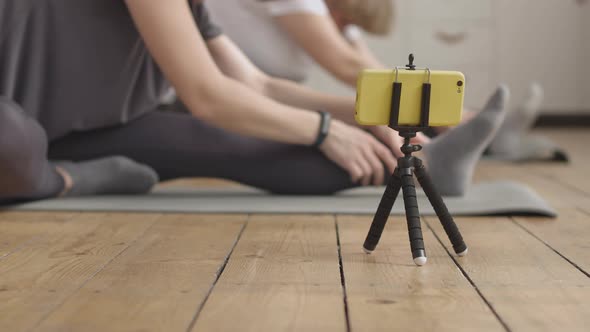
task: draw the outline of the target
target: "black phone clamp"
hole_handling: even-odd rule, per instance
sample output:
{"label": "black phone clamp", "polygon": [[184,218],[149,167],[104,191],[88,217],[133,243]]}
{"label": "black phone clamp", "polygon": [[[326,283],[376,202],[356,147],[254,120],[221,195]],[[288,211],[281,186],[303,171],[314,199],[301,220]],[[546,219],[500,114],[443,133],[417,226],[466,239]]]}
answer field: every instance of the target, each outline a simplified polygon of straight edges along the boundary
{"label": "black phone clamp", "polygon": [[[407,70],[414,71],[417,69],[413,62],[414,62],[414,54],[409,54],[409,63],[403,68],[395,67],[395,77],[392,88],[391,107],[389,122],[389,127],[394,129],[400,127],[399,120],[402,90],[403,85],[398,79],[400,70]],[[426,80],[422,86],[422,88],[420,122],[417,128],[425,128],[429,127],[430,111],[431,83],[431,70],[427,67],[425,68],[418,68],[420,69],[424,69],[427,75]]]}
{"label": "black phone clamp", "polygon": [[[400,136],[404,138],[404,143],[401,148],[404,157],[398,158],[398,165],[389,180],[378,207],[363,246],[366,253],[374,251],[380,239],[396,199],[402,189],[410,243],[414,263],[419,266],[424,265],[427,260],[421,225],[416,191],[413,176],[415,175],[440,221],[457,255],[462,256],[467,255],[468,249],[457,226],[447,208],[440,194],[434,186],[422,161],[411,154],[422,149],[420,145],[411,143],[411,139],[415,137],[417,133],[428,128],[428,118],[430,106],[430,69],[428,73],[428,80],[423,87],[421,117],[419,126],[404,126],[390,120],[390,127],[398,131]],[[396,69],[396,79],[392,93],[391,117],[398,116],[399,112],[401,93],[401,83],[397,81],[397,67]],[[415,70],[414,57],[411,53],[409,59],[408,70]]]}

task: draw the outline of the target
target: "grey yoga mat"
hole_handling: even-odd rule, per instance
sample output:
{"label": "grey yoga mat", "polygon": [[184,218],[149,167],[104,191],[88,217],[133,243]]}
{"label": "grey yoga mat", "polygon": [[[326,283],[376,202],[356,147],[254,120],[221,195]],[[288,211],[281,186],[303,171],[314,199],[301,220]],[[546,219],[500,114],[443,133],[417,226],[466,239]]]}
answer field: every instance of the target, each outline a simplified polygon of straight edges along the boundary
{"label": "grey yoga mat", "polygon": [[[16,210],[59,211],[106,211],[190,213],[266,213],[279,214],[283,213],[342,214],[374,214],[384,189],[383,187],[374,188],[361,188],[345,191],[332,196],[285,196],[271,195],[259,190],[246,187],[232,187],[230,188],[159,188],[147,195],[137,196],[103,196],[64,198],[40,201],[9,207]],[[534,191],[518,183],[501,181],[475,184],[464,197],[445,197],[444,200],[452,214],[473,216],[492,215],[530,215],[555,216],[556,212]],[[418,200],[421,215],[434,215],[433,209],[422,191],[418,189]],[[392,214],[404,214],[401,192],[396,202]]]}

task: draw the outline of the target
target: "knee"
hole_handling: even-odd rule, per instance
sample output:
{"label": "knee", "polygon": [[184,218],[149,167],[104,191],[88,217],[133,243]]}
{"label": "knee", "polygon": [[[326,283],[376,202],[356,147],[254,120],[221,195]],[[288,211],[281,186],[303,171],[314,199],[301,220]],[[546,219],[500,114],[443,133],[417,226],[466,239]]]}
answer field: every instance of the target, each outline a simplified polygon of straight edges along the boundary
{"label": "knee", "polygon": [[0,97],[0,181],[5,191],[8,188],[18,188],[19,191],[29,189],[37,185],[36,177],[41,173],[39,168],[43,166],[38,162],[40,157],[45,158],[47,144],[44,132],[38,123],[25,115],[24,111],[16,104],[10,101]]}
{"label": "knee", "polygon": [[0,162],[3,164],[7,163],[11,160],[16,159],[21,159],[20,156],[25,154],[24,147],[26,144],[27,139],[22,120],[15,116],[13,111],[5,107],[0,100]]}
{"label": "knee", "polygon": [[11,101],[0,97],[0,158],[6,158],[23,157],[37,151],[47,145],[45,133],[41,126],[33,119],[26,115],[20,106]]}

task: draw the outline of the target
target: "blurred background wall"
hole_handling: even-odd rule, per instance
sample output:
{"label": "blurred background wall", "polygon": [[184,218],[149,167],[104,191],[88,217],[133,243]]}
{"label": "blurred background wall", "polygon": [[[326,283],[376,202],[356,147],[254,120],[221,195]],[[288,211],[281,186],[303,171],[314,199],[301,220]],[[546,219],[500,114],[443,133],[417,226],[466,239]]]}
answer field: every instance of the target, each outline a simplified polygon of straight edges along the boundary
{"label": "blurred background wall", "polygon": [[[590,114],[590,0],[396,0],[396,19],[392,35],[385,38],[367,38],[369,45],[386,65],[403,65],[407,63],[407,55],[411,52],[415,53],[417,66],[428,66],[432,69],[450,69],[463,71],[467,78],[466,106],[480,108],[498,82],[508,83],[512,90],[512,102],[517,103],[523,98],[530,83],[537,80],[544,87],[546,96],[543,112],[549,114]],[[352,91],[330,78],[321,69],[316,68],[307,84],[322,90],[348,95]]]}

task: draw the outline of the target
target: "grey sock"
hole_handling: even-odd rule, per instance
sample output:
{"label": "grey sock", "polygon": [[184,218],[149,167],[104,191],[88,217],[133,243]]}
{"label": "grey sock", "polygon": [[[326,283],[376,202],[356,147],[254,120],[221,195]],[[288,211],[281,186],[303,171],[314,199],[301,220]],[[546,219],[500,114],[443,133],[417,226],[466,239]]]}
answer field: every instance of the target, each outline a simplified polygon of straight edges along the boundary
{"label": "grey sock", "polygon": [[135,162],[128,158],[119,156],[114,156],[82,162],[53,162],[54,165],[63,169],[69,174],[73,181],[73,186],[66,194],[66,196],[100,195],[109,194],[140,194],[148,192],[158,181],[158,177],[154,170],[147,166]]}
{"label": "grey sock", "polygon": [[458,196],[463,195],[471,181],[475,167],[485,149],[496,133],[506,115],[504,111],[509,95],[508,87],[500,86],[489,100],[484,109],[470,121],[444,133],[432,141],[424,147],[424,152],[428,170],[434,184],[442,195]]}
{"label": "grey sock", "polygon": [[530,87],[526,100],[518,107],[508,112],[505,119],[498,132],[490,144],[489,149],[490,153],[495,156],[508,158],[518,156],[521,152],[519,147],[522,143],[523,139],[528,133],[533,125],[537,117],[539,109],[543,101],[544,93],[542,88],[538,83],[533,83]]}

